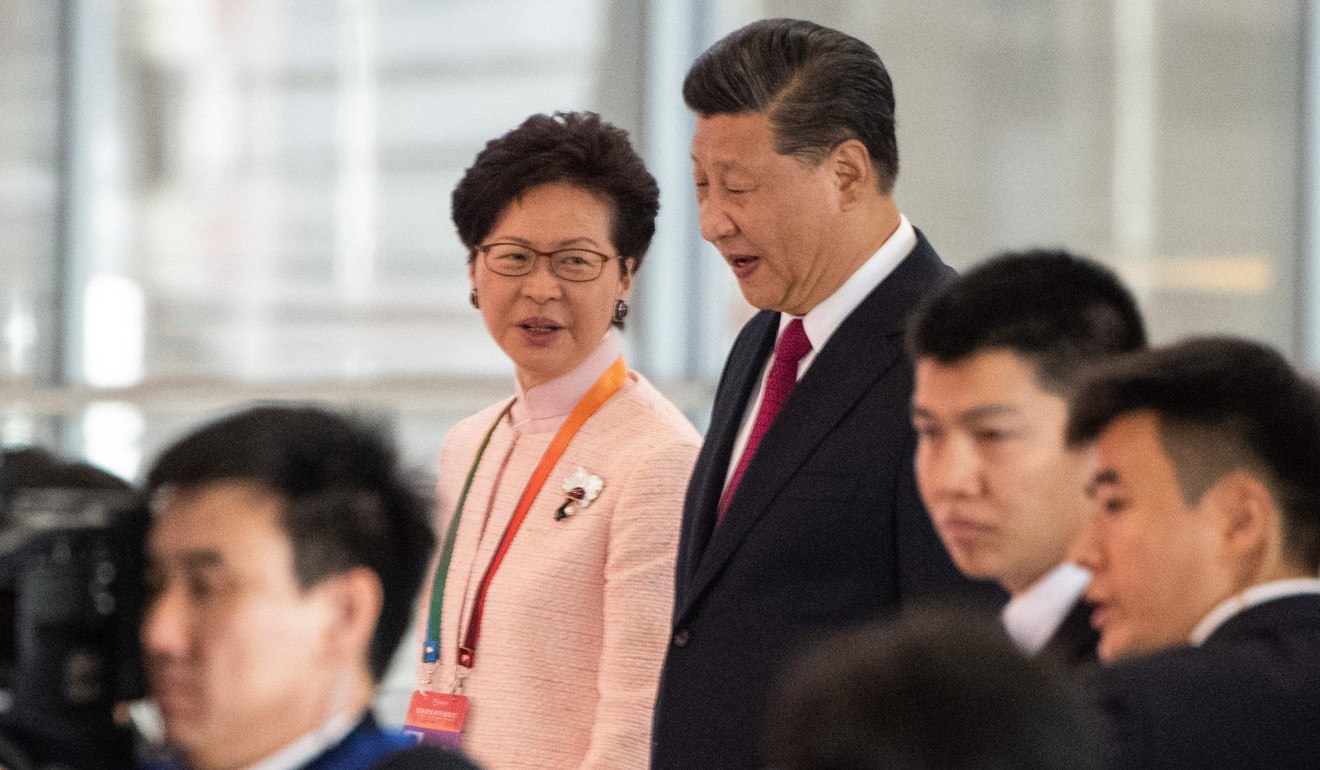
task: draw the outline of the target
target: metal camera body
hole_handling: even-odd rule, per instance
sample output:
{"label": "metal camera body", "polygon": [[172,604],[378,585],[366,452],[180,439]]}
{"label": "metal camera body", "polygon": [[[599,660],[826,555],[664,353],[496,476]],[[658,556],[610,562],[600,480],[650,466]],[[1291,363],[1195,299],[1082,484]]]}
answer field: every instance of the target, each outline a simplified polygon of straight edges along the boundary
{"label": "metal camera body", "polygon": [[133,767],[132,731],[115,723],[115,704],[143,697],[144,688],[138,632],[144,598],[144,544],[149,515],[134,494],[116,489],[17,489],[0,517],[0,765],[15,770],[27,768],[69,768],[73,770],[94,770]]}

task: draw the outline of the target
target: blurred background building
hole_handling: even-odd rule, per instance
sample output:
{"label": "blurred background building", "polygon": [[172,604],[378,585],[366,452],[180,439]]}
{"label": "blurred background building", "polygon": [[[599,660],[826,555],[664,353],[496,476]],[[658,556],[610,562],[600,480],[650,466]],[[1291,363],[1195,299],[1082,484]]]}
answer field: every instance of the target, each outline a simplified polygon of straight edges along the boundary
{"label": "blurred background building", "polygon": [[1116,267],[1137,291],[1158,341],[1213,330],[1245,334],[1277,345],[1311,368],[1320,364],[1320,240],[1312,236],[1320,185],[1315,156],[1320,65],[1310,33],[1320,10],[1303,0],[479,0],[0,0],[0,443],[39,443],[134,478],[162,445],[214,412],[260,398],[309,398],[355,407],[390,419],[415,466],[430,469],[449,424],[511,390],[511,368],[468,305],[465,257],[448,220],[449,192],[480,146],[534,112],[590,108],[632,132],[662,186],[659,234],[641,275],[627,338],[630,360],[703,425],[715,379],[734,332],[749,313],[724,265],[697,234],[687,146],[692,124],[678,90],[689,62],[711,42],[755,17],[798,16],[842,29],[875,45],[896,82],[902,167],[898,203],[947,260],[961,268],[1006,247],[1064,245]]}

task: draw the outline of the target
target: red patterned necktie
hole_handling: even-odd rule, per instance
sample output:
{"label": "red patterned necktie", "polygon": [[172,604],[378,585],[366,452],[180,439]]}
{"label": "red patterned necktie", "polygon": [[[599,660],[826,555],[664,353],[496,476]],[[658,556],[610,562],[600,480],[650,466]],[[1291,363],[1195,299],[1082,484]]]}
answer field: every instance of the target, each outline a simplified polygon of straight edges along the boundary
{"label": "red patterned necktie", "polygon": [[798,363],[813,348],[806,335],[801,319],[794,319],[785,327],[776,344],[773,363],[765,383],[763,397],[745,447],[732,476],[719,503],[717,521],[717,527],[722,520],[735,491],[760,442],[788,397],[797,381]]}

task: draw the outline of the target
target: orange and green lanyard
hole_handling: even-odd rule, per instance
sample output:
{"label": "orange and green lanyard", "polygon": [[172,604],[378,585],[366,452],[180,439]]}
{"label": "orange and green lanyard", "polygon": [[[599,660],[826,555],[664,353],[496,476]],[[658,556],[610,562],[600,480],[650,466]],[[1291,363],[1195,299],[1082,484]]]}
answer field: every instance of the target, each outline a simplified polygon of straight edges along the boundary
{"label": "orange and green lanyard", "polygon": [[[618,358],[585,394],[559,428],[532,474],[478,588],[466,632],[458,648],[457,662],[460,667],[470,669],[473,665],[488,590],[516,534],[549,475],[582,425],[623,386],[627,378],[627,368],[622,358]],[[444,592],[461,516],[478,467],[496,428],[513,407],[511,401],[499,414],[484,436],[468,473],[446,535],[434,579],[426,639],[423,646],[423,664],[435,664],[440,658],[439,644]]]}

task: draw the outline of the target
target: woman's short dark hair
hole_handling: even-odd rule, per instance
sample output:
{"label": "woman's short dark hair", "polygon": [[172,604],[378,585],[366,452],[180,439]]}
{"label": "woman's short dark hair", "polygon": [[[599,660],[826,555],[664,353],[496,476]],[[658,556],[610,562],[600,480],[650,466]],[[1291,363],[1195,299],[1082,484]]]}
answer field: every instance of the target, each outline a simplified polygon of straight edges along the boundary
{"label": "woman's short dark hair", "polygon": [[894,93],[890,77],[875,49],[855,37],[807,21],[791,19],[771,19],[754,22],[726,36],[701,54],[687,73],[683,87],[685,103],[702,116],[767,112],[774,131],[776,153],[794,156],[815,165],[844,140],[857,139],[867,148],[884,194],[891,192],[899,170]]}
{"label": "woman's short dark hair", "polygon": [[460,239],[469,251],[469,263],[475,258],[475,250],[486,238],[507,206],[533,187],[553,183],[567,183],[598,196],[609,204],[611,215],[611,241],[620,256],[631,259],[633,272],[638,268],[650,244],[659,207],[659,186],[629,141],[627,133],[590,112],[560,112],[553,115],[538,114],[527,118],[519,127],[487,143],[454,190],[452,197],[452,217]]}

